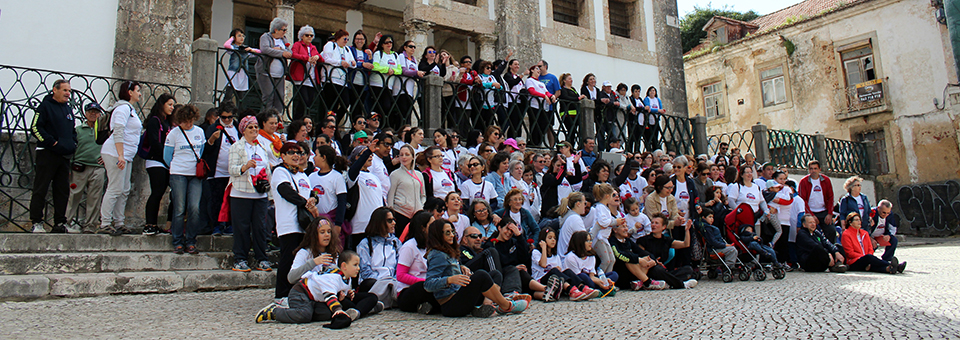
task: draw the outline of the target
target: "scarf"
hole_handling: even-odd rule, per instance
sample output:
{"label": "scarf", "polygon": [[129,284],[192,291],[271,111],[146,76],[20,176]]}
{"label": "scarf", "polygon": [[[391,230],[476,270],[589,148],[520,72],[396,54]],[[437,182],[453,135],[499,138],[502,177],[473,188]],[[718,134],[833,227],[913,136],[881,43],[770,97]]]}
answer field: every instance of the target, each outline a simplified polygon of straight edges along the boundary
{"label": "scarf", "polygon": [[272,142],[272,151],[275,157],[280,157],[280,149],[282,148],[283,144],[282,140],[278,136],[274,134],[268,133],[264,130],[262,128],[259,132],[260,136],[262,136]]}

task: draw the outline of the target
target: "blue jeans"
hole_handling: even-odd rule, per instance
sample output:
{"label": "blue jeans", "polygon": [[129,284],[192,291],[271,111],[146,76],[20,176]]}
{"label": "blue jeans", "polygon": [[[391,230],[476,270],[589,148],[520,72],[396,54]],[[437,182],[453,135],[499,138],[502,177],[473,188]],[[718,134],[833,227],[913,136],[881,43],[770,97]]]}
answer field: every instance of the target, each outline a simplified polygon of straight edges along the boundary
{"label": "blue jeans", "polygon": [[202,194],[202,181],[199,177],[178,175],[171,175],[170,179],[171,197],[171,203],[173,206],[173,213],[171,230],[173,238],[173,246],[187,246],[196,244],[196,237],[200,222],[200,202]]}
{"label": "blue jeans", "polygon": [[776,258],[776,254],[772,247],[767,245],[763,245],[758,242],[754,241],[755,242],[750,242],[747,246],[748,249],[756,251],[761,255],[766,255],[775,264],[779,266],[780,265]]}
{"label": "blue jeans", "polygon": [[885,250],[881,258],[884,261],[891,262],[894,256],[896,249],[898,245],[898,240],[895,235],[891,235],[889,241],[890,245],[885,247]]}

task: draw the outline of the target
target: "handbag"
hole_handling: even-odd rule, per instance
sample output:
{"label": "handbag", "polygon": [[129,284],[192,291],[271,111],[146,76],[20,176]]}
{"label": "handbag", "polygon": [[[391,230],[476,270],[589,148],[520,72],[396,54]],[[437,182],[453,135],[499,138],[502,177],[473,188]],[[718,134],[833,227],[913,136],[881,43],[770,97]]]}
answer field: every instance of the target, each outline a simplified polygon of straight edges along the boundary
{"label": "handbag", "polygon": [[85,171],[86,167],[86,165],[78,162],[73,162],[71,165],[71,169],[76,172],[81,172]]}
{"label": "handbag", "polygon": [[206,162],[197,155],[196,151],[192,145],[188,137],[183,129],[181,129],[181,132],[185,138],[193,153],[197,160],[196,169],[196,177],[202,178],[206,178],[209,171],[209,167]]}

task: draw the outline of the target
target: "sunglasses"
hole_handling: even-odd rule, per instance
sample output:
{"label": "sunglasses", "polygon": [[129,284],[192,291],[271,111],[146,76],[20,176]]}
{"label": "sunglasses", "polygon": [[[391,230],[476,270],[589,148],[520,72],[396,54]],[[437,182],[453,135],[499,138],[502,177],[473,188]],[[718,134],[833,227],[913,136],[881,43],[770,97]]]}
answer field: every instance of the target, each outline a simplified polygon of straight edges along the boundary
{"label": "sunglasses", "polygon": [[456,232],[452,230],[445,230],[444,233],[444,235],[448,236],[452,235],[456,235]]}
{"label": "sunglasses", "polygon": [[314,35],[312,34],[304,34],[304,37],[314,37]]}
{"label": "sunglasses", "polygon": [[435,54],[436,52],[437,51],[429,50],[431,51],[427,51],[427,54]]}
{"label": "sunglasses", "polygon": [[393,44],[393,41],[386,41],[382,44]]}
{"label": "sunglasses", "polygon": [[225,119],[232,119],[235,117],[231,115],[229,116],[225,116],[221,115],[220,118]]}
{"label": "sunglasses", "polygon": [[294,151],[290,150],[292,151],[288,151],[284,154],[289,155],[291,155],[302,156],[306,154],[302,151]]}
{"label": "sunglasses", "polygon": [[475,239],[479,239],[483,236],[480,234],[469,234],[467,235],[464,236],[470,238]]}
{"label": "sunglasses", "polygon": [[325,126],[322,128],[327,129],[335,129],[336,126],[334,125],[327,125],[329,126]]}
{"label": "sunglasses", "polygon": [[472,168],[474,167],[478,167],[482,165],[479,163],[471,163],[467,165],[469,166],[468,167]]}
{"label": "sunglasses", "polygon": [[408,45],[404,47],[408,48],[416,48],[416,46],[414,45]]}
{"label": "sunglasses", "polygon": [[396,220],[392,218],[388,218],[386,221],[388,222],[386,223],[394,223],[395,221]]}
{"label": "sunglasses", "polygon": [[522,147],[528,145],[525,143],[518,143],[518,146]]}
{"label": "sunglasses", "polygon": [[362,125],[366,125],[366,122],[364,121],[358,121],[354,124]]}
{"label": "sunglasses", "polygon": [[458,139],[461,138],[457,135],[451,135],[451,138],[454,139]]}
{"label": "sunglasses", "polygon": [[372,117],[369,119],[367,120],[374,121],[379,121],[379,117]]}

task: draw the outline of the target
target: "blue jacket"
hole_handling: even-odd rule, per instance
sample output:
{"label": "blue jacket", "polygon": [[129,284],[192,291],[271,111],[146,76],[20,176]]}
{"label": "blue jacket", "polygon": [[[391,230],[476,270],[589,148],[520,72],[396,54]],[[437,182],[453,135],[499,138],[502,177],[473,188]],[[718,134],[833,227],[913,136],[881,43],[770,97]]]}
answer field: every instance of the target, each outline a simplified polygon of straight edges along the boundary
{"label": "blue jacket", "polygon": [[396,271],[399,254],[399,249],[401,244],[398,238],[391,233],[387,238],[376,236],[369,236],[360,242],[356,249],[360,257],[360,278],[365,279],[371,278],[373,279],[396,278]]}
{"label": "blue jacket", "polygon": [[594,152],[581,151],[581,158],[584,162],[584,163],[587,167],[591,167],[596,160],[598,155]]}
{"label": "blue jacket", "polygon": [[424,288],[427,292],[431,292],[437,300],[445,298],[454,294],[460,289],[459,285],[446,283],[447,278],[451,276],[462,274],[459,261],[451,257],[447,254],[441,251],[433,250],[429,250],[427,254],[427,269],[426,278],[424,282]]}
{"label": "blue jacket", "polygon": [[721,249],[726,248],[727,244],[722,237],[721,233],[718,227],[706,223],[702,221],[697,221],[697,226],[703,231],[704,237],[708,246],[713,249]]}
{"label": "blue jacket", "polygon": [[[520,211],[521,217],[521,221],[514,221],[520,226],[524,233],[524,240],[538,240],[540,229],[539,225],[530,212],[526,208],[521,208]],[[509,208],[501,208],[493,213],[503,218],[509,216]]]}
{"label": "blue jacket", "polygon": [[[512,178],[507,176],[502,176],[496,172],[490,172],[485,178],[485,180],[493,185],[498,197],[497,198],[499,202],[504,202],[503,205],[506,206],[504,200],[507,193],[513,185],[512,184]],[[503,174],[506,175],[507,173]]]}
{"label": "blue jacket", "polygon": [[[852,212],[860,212],[857,201],[855,198],[848,193],[848,194],[839,200],[839,206],[840,220],[845,220],[847,215]],[[873,231],[873,220],[868,216],[861,216],[861,229]],[[859,196],[862,200],[866,211],[868,215],[871,210],[870,203],[866,195],[862,194]]]}
{"label": "blue jacket", "polygon": [[[895,235],[896,231],[899,227],[899,215],[892,213],[887,216],[885,223],[886,222],[887,227],[884,231],[883,235],[891,236]],[[870,211],[872,216],[868,219],[870,222],[871,228],[869,228],[871,235],[875,229],[878,225],[879,218],[877,208]]]}

